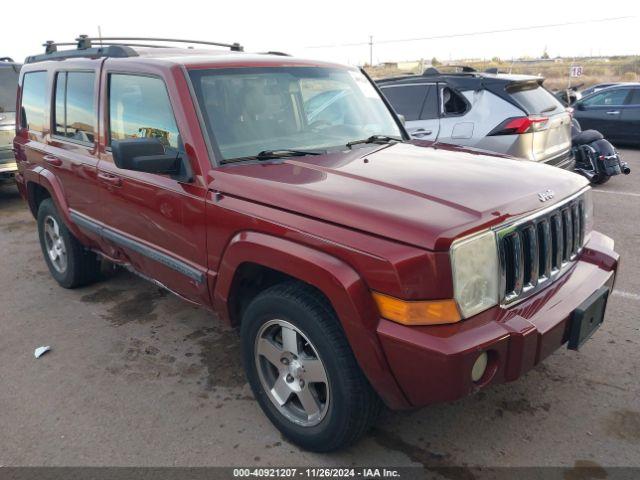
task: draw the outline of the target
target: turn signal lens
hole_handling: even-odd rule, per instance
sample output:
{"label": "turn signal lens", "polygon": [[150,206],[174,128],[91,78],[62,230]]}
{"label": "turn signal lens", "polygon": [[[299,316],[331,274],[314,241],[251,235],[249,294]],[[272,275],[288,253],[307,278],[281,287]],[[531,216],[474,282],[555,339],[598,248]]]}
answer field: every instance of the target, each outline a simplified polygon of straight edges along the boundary
{"label": "turn signal lens", "polygon": [[383,318],[406,325],[430,325],[454,323],[460,321],[461,319],[455,300],[451,299],[427,301],[405,301],[386,295],[374,292],[373,297]]}

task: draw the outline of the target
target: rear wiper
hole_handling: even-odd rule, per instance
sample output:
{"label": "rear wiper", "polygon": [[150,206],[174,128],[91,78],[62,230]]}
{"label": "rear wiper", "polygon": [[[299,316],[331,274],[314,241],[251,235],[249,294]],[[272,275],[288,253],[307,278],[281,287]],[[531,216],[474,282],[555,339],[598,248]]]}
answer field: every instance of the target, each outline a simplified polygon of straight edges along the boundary
{"label": "rear wiper", "polygon": [[553,106],[553,105],[549,107],[542,110],[541,111],[540,113],[546,113],[551,112],[557,109],[557,106]]}
{"label": "rear wiper", "polygon": [[384,144],[392,142],[400,142],[403,140],[398,138],[384,135],[373,135],[365,139],[348,142],[346,146],[350,148],[355,145],[373,143]]}
{"label": "rear wiper", "polygon": [[317,151],[288,149],[280,149],[276,150],[264,150],[255,155],[249,156],[227,159],[222,163],[230,163],[248,160],[264,160],[275,159],[298,156],[317,155],[321,155],[322,153]]}

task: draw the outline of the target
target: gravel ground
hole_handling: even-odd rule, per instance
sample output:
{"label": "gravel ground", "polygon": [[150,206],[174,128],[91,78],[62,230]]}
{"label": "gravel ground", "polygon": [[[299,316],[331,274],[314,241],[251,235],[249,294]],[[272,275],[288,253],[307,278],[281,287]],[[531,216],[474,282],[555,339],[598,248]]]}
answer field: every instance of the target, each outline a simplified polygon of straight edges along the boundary
{"label": "gravel ground", "polygon": [[[0,466],[98,466],[327,465],[534,466],[640,466],[640,354],[640,255],[640,150],[622,151],[635,173],[614,179],[596,190],[596,228],[613,237],[622,256],[621,270],[604,325],[579,353],[561,349],[517,382],[490,388],[461,401],[410,412],[385,412],[374,430],[355,446],[342,452],[322,456],[302,451],[284,440],[261,412],[251,394],[241,369],[238,338],[208,314],[125,272],[90,287],[71,291],[58,287],[48,273],[37,242],[35,223],[13,186],[0,187],[0,424]],[[51,344],[52,351],[36,361],[33,356],[34,347]]]}

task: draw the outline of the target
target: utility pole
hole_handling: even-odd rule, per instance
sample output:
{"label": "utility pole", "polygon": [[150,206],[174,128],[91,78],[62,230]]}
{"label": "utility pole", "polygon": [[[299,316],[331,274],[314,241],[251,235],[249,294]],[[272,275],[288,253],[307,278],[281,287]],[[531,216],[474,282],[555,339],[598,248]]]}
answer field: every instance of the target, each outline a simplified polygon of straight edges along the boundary
{"label": "utility pole", "polygon": [[373,65],[373,36],[370,35],[369,43],[370,51],[370,59],[369,66],[372,67]]}

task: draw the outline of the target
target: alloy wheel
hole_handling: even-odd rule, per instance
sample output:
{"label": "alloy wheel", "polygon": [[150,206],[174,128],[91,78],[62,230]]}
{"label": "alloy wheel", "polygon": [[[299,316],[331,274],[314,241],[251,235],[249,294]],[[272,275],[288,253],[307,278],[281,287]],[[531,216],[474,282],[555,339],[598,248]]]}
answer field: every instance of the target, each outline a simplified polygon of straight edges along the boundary
{"label": "alloy wheel", "polygon": [[330,392],[327,372],[314,346],[298,328],[285,320],[274,319],[265,323],[257,334],[255,342],[255,360],[260,382],[269,399],[283,416],[300,426],[309,427],[319,424],[327,413],[330,402]]}
{"label": "alloy wheel", "polygon": [[67,250],[62,236],[60,231],[60,227],[56,219],[49,215],[44,219],[44,237],[46,249],[51,262],[56,271],[62,274],[66,271],[68,262],[67,257]]}

